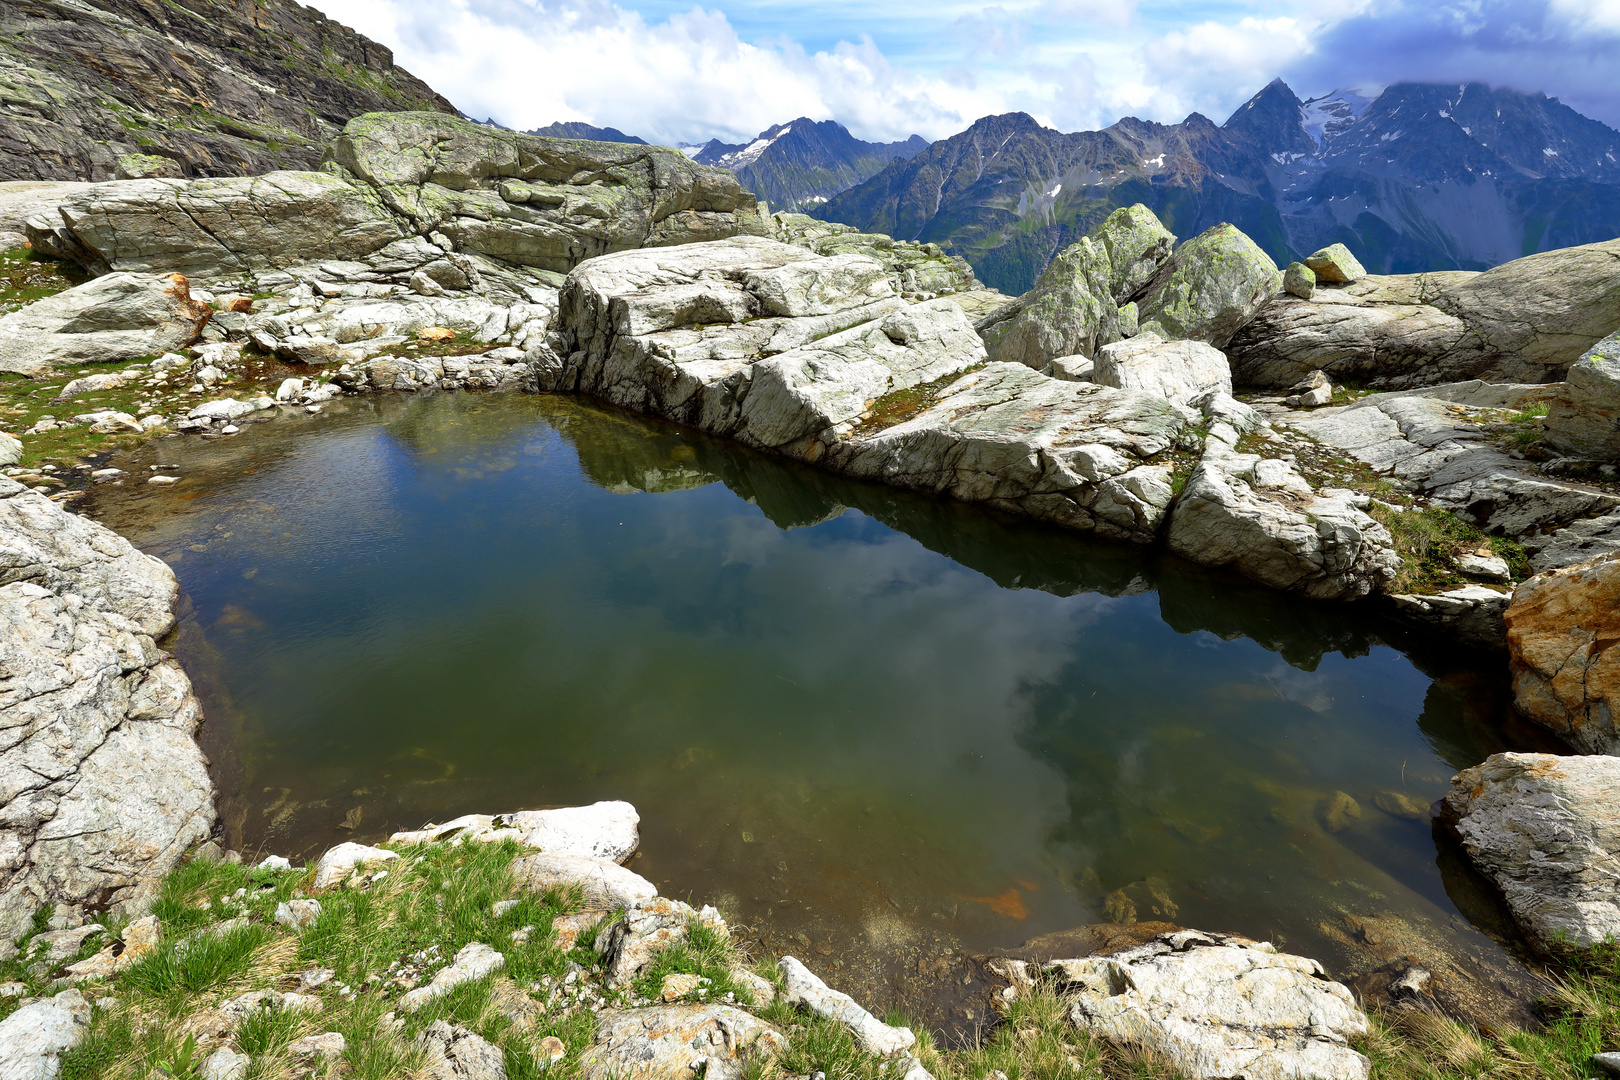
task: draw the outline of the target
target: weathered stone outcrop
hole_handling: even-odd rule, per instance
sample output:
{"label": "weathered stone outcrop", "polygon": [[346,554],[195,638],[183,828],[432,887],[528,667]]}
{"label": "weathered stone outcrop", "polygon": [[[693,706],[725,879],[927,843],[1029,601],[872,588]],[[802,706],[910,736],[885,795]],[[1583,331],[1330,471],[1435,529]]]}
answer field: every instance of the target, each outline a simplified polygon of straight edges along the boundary
{"label": "weathered stone outcrop", "polygon": [[1141,332],[1154,332],[1167,339],[1194,339],[1222,348],[1281,287],[1282,274],[1272,260],[1249,237],[1230,224],[1220,224],[1183,243],[1160,267],[1138,301]]}
{"label": "weathered stone outcrop", "polygon": [[1505,621],[1512,668],[1515,704],[1520,713],[1555,732],[1582,753],[1620,755],[1620,553],[1610,553],[1578,565],[1546,571],[1518,586],[1506,611]]}
{"label": "weathered stone outcrop", "polygon": [[961,256],[948,255],[935,244],[896,240],[882,234],[863,233],[850,226],[832,222],[822,222],[803,214],[778,212],[771,219],[775,238],[825,256],[856,254],[871,258],[886,266],[894,292],[908,299],[916,300],[983,290],[968,263]]}
{"label": "weathered stone outcrop", "polygon": [[1371,1070],[1367,1059],[1347,1045],[1350,1038],[1368,1032],[1368,1023],[1347,988],[1327,978],[1317,961],[1276,951],[1272,945],[1230,936],[1188,930],[1162,934],[1145,944],[1105,956],[1052,962],[1046,967],[1075,998],[1069,1015],[1074,1025],[1117,1044],[1147,1048],[1162,1056],[1179,1075],[1203,1079],[1242,1077],[1252,1080],[1365,1080]]}
{"label": "weathered stone outcrop", "polygon": [[202,277],[236,278],[248,271],[358,262],[406,276],[419,269],[434,277],[432,266],[453,252],[561,274],[591,256],[631,248],[688,243],[770,231],[751,194],[741,190],[730,172],[697,165],[667,148],[544,138],[491,129],[443,113],[372,113],[351,119],[331,147],[333,173],[286,172],[229,180],[130,180],[97,185],[71,193],[53,214],[31,218],[27,230],[36,247],[97,269],[182,269]]}
{"label": "weathered stone outcrop", "polygon": [[1136,337],[1104,346],[1097,353],[1091,379],[1098,384],[1137,391],[1188,407],[1211,393],[1230,394],[1233,387],[1227,357],[1217,349],[1200,341],[1165,341],[1150,331]]}
{"label": "weathered stone outcrop", "polygon": [[1383,587],[1393,576],[1399,563],[1389,531],[1365,514],[1366,498],[1342,489],[1315,490],[1288,461],[1232,451],[1211,438],[1202,461],[1196,466],[1177,501],[1167,535],[1170,550],[1204,566],[1228,567],[1268,586],[1326,600],[1357,599]]}
{"label": "weathered stone outcrop", "polygon": [[1620,240],[1539,253],[1480,273],[1450,272],[1394,276],[1369,276],[1342,287],[1318,288],[1310,299],[1281,296],[1271,301],[1230,343],[1234,375],[1240,385],[1282,388],[1314,369],[1323,369],[1334,379],[1358,379],[1397,388],[1471,379],[1541,383],[1559,378],[1586,350],[1617,329],[1620,307]]}
{"label": "weathered stone outcrop", "polygon": [[1570,368],[1561,392],[1551,400],[1545,426],[1547,441],[1558,448],[1580,456],[1605,460],[1620,458],[1620,329],[1584,353]]}
{"label": "weathered stone outcrop", "polygon": [[1454,826],[1475,867],[1500,888],[1516,920],[1538,944],[1588,946],[1620,936],[1620,896],[1614,885],[1620,874],[1620,823],[1615,814],[1620,802],[1620,758],[1608,756],[1565,757],[1542,754],[1499,753],[1456,776],[1445,802],[1445,819]]}
{"label": "weathered stone outcrop", "polygon": [[174,626],[175,579],[168,568],[100,525],[75,516],[11,480],[0,480],[0,640],[0,940],[10,943],[42,903],[136,905],[144,889],[211,831],[214,820],[211,783],[192,735],[202,716],[185,673],[153,643]]}
{"label": "weathered stone outcrop", "polygon": [[802,1006],[817,1014],[842,1024],[848,1028],[863,1052],[888,1056],[908,1050],[916,1043],[915,1034],[908,1028],[891,1026],[880,1021],[846,994],[832,989],[795,957],[783,956],[779,962],[784,980],[785,999],[791,1004]]}
{"label": "weathered stone outcrop", "polygon": [[1145,205],[1139,203],[1113,211],[1094,232],[1096,241],[1101,245],[1109,260],[1109,291],[1116,304],[1123,305],[1137,298],[1145,289],[1174,249],[1176,238]]}
{"label": "weathered stone outcrop", "polygon": [[294,0],[188,0],[184,3],[156,4],[133,0],[9,0],[0,10],[0,84],[7,107],[0,111],[0,179],[115,179],[124,156],[160,157],[178,174],[194,176],[255,175],[286,168],[313,169],[331,137],[353,116],[381,110],[436,109],[453,115],[453,105],[395,64],[388,49]]}
{"label": "weathered stone outcrop", "polygon": [[936,403],[912,419],[832,448],[828,465],[850,475],[990,506],[1074,528],[1146,544],[1154,539],[1173,501],[1170,466],[1157,458],[1181,439],[1191,426],[1186,416],[1166,400],[1139,392],[1049,378],[1019,364],[993,363],[941,389]]}
{"label": "weathered stone outcrop", "polygon": [[120,361],[141,355],[154,355],[183,350],[195,342],[212,313],[207,306],[191,300],[187,279],[177,274],[118,273],[100,277],[29,305],[0,318],[0,370],[34,376],[58,365]]}

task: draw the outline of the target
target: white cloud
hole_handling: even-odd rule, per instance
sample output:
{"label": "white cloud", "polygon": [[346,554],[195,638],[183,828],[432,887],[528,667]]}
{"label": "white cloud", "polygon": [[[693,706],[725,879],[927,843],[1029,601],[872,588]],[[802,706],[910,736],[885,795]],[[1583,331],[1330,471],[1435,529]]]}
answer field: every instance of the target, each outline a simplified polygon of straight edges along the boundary
{"label": "white cloud", "polygon": [[657,141],[745,140],[764,128],[797,116],[837,119],[871,139],[902,139],[915,131],[931,138],[948,136],[999,105],[996,94],[896,68],[868,38],[810,53],[793,41],[742,42],[723,13],[695,8],[655,23],[604,0],[566,0],[543,4],[512,0],[435,0],[430,5],[397,0],[317,0],[323,12],[396,49],[396,60],[472,115],[525,130],[563,119],[615,127]]}

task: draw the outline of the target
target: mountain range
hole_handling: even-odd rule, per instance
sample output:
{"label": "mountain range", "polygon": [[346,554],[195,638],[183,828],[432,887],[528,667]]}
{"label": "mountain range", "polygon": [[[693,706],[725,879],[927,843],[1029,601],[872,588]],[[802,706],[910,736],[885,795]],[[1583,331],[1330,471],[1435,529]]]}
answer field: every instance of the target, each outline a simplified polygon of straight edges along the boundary
{"label": "mountain range", "polygon": [[646,145],[646,140],[630,135],[611,127],[598,127],[581,122],[555,122],[544,127],[531,130],[525,133],[531,135],[591,140]]}
{"label": "mountain range", "polygon": [[1345,90],[1303,102],[1279,79],[1261,90],[1220,125],[1197,113],[1172,126],[1127,117],[1101,131],[1060,134],[1022,113],[984,117],[967,129],[883,170],[811,211],[813,216],[909,240],[932,242],[968,259],[982,280],[1010,293],[1025,292],[1051,257],[1121,205],[1144,202],[1184,239],[1224,220],[1239,226],[1281,263],[1333,242],[1345,242],[1374,273],[1484,268],[1537,251],[1620,236],[1620,134],[1549,97],[1475,84],[1395,84],[1373,98]]}
{"label": "mountain range", "polygon": [[741,184],[776,210],[809,211],[894,164],[912,158],[931,146],[919,135],[895,143],[872,143],[854,138],[847,129],[833,120],[817,122],[803,117],[765,130],[748,144],[727,144],[714,139],[691,155],[697,163],[726,168],[736,174]]}

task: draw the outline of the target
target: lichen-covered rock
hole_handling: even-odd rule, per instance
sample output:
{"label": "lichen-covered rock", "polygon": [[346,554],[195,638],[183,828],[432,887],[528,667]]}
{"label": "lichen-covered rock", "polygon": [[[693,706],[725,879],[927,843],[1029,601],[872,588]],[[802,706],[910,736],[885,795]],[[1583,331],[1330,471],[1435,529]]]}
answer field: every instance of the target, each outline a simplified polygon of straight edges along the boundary
{"label": "lichen-covered rock", "polygon": [[438,229],[460,250],[563,273],[587,258],[629,248],[702,242],[743,234],[766,236],[771,230],[760,214],[753,194],[743,191],[730,171],[697,165],[676,151],[661,147],[538,137],[486,127],[439,113],[374,113],[352,119],[332,145],[333,160],[369,185],[421,235]]}
{"label": "lichen-covered rock", "polygon": [[1568,371],[1563,389],[1550,403],[1545,426],[1547,441],[1564,450],[1581,456],[1602,459],[1620,459],[1620,332],[1616,332],[1588,350]]}
{"label": "lichen-covered rock", "polygon": [[1196,339],[1222,348],[1281,287],[1281,274],[1271,258],[1234,225],[1222,223],[1183,243],[1162,265],[1138,302],[1141,332],[1154,332],[1167,339]]}
{"label": "lichen-covered rock", "polygon": [[506,1080],[505,1058],[502,1050],[466,1028],[437,1019],[418,1038],[417,1042],[426,1051],[427,1061],[420,1075],[426,1080]]}
{"label": "lichen-covered rock", "polygon": [[1603,755],[1581,757],[1504,753],[1456,775],[1445,801],[1443,819],[1454,826],[1475,867],[1500,888],[1516,920],[1543,948],[1563,944],[1587,947],[1620,936],[1620,896],[1614,884],[1620,875],[1620,758]]}
{"label": "lichen-covered rock", "polygon": [[674,945],[685,940],[693,924],[704,924],[722,938],[729,935],[728,928],[715,909],[708,906],[699,911],[680,901],[657,897],[638,901],[626,910],[624,917],[601,933],[593,946],[603,958],[610,986],[626,987],[663,952]]}
{"label": "lichen-covered rock", "polygon": [[181,178],[183,174],[180,164],[173,159],[149,154],[127,154],[119,157],[114,171],[113,180],[162,178]]}
{"label": "lichen-covered rock", "polygon": [[1230,395],[1232,388],[1230,369],[1225,355],[1214,347],[1199,341],[1165,341],[1156,334],[1148,333],[1124,341],[1106,345],[1098,351],[1091,380],[1101,385],[1137,391],[1188,407],[1214,391]]}
{"label": "lichen-covered rock", "polygon": [[1571,745],[1586,753],[1620,755],[1620,610],[1620,554],[1610,553],[1571,567],[1545,571],[1518,586],[1504,616],[1513,677],[1515,706],[1523,715],[1553,731]]}
{"label": "lichen-covered rock", "polygon": [[717,1080],[739,1080],[751,1054],[778,1051],[787,1044],[775,1027],[738,1008],[717,1004],[704,1005],[671,1005],[615,1011],[605,1014],[598,1029],[596,1043],[581,1054],[581,1074],[588,1080],[687,1080],[695,1073]]}
{"label": "lichen-covered rock", "polygon": [[1050,378],[1020,364],[992,363],[944,387],[933,405],[913,418],[833,447],[825,460],[831,468],[851,475],[994,507],[1073,528],[1147,544],[1155,537],[1173,499],[1169,466],[1156,459],[1183,437],[1190,426],[1187,416],[1168,401],[1138,392]]}
{"label": "lichen-covered rock", "polygon": [[164,564],[135,550],[122,538],[10,480],[0,480],[0,789],[0,938],[9,946],[41,904],[94,902],[132,913],[146,890],[213,827],[212,784],[192,735],[202,716],[186,676],[153,642],[174,626],[175,578]]}
{"label": "lichen-covered rock", "polygon": [[908,1028],[890,1026],[879,1020],[848,995],[832,989],[793,956],[783,956],[779,963],[784,979],[784,997],[788,1003],[802,1006],[819,1015],[843,1024],[850,1030],[860,1048],[867,1053],[888,1056],[909,1050],[916,1042],[915,1034]]}
{"label": "lichen-covered rock", "polygon": [[1307,266],[1298,262],[1292,262],[1283,270],[1282,291],[1299,299],[1310,300],[1315,292],[1317,281],[1315,273]]}
{"label": "lichen-covered rock", "polygon": [[1366,499],[1346,490],[1314,490],[1292,465],[1282,460],[1238,453],[1212,440],[1176,502],[1167,535],[1170,548],[1179,555],[1206,566],[1227,567],[1269,586],[1324,600],[1355,600],[1383,587],[1392,578],[1399,563],[1389,531],[1362,511]]}
{"label": "lichen-covered rock", "polygon": [[211,314],[208,306],[191,300],[188,279],[178,274],[117,273],[104,276],[33,303],[0,318],[0,370],[33,376],[59,365],[125,361],[140,356],[183,350],[196,341]]}
{"label": "lichen-covered rock", "polygon": [[252,271],[332,260],[357,260],[376,253],[406,233],[368,186],[318,172],[273,172],[262,176],[187,180],[173,179],[128,180],[93,185],[67,196],[52,214],[30,219],[28,233],[37,250],[77,261],[99,274],[111,270],[179,272],[205,277],[234,277]]}
{"label": "lichen-covered rock", "polygon": [[775,238],[826,256],[854,254],[868,257],[884,266],[896,293],[911,300],[983,291],[970,266],[961,256],[948,255],[935,244],[895,240],[884,234],[863,233],[848,225],[820,221],[803,214],[779,212],[771,216]]}
{"label": "lichen-covered rock", "polygon": [[1079,354],[1092,358],[1100,346],[1117,338],[1118,309],[1111,291],[1111,263],[1105,246],[1087,236],[1059,253],[1043,271],[1032,290],[1019,299],[1018,306],[1006,317],[981,330],[991,359],[1001,362],[1021,363],[1038,370],[1057,357]]}
{"label": "lichen-covered rock", "polygon": [[1251,1080],[1365,1080],[1371,1070],[1367,1059],[1347,1045],[1350,1038],[1367,1033],[1369,1024],[1346,987],[1328,979],[1317,961],[1276,951],[1270,944],[1190,930],[1162,934],[1146,944],[1105,956],[1051,962],[1047,967],[1075,997],[1069,1016],[1076,1026],[1121,1045],[1144,1047],[1162,1056],[1176,1073],[1201,1080],[1241,1077]]}
{"label": "lichen-covered rock", "polygon": [[1334,243],[1311,254],[1303,260],[1303,265],[1313,273],[1315,281],[1330,285],[1349,284],[1367,276],[1367,271],[1343,243]]}
{"label": "lichen-covered rock", "polygon": [[1142,291],[1174,249],[1176,238],[1147,206],[1138,203],[1114,210],[1092,234],[1107,255],[1109,263],[1109,291],[1116,304],[1125,305]]}

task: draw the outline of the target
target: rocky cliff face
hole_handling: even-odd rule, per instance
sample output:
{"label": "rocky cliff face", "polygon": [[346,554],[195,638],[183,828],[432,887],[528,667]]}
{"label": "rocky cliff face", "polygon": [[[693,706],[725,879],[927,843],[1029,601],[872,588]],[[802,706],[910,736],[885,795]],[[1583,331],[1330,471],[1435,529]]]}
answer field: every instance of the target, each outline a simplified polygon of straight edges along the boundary
{"label": "rocky cliff face", "polygon": [[1371,102],[1349,92],[1303,102],[1278,80],[1264,89],[1219,126],[1197,113],[1172,126],[1126,118],[1103,131],[1066,134],[1044,128],[1023,113],[989,117],[828,201],[814,216],[905,239],[930,241],[969,259],[981,279],[1009,293],[1025,292],[1052,256],[1088,232],[1115,208],[1142,201],[1179,235],[1193,235],[1225,220],[1239,226],[1279,263],[1341,241],[1375,274],[1485,268],[1538,251],[1608,239],[1620,229],[1620,134],[1549,98],[1476,85],[1397,84]]}
{"label": "rocky cliff face", "polygon": [[[107,180],[124,175],[233,176],[315,167],[330,139],[351,117],[370,111],[413,109],[455,112],[451,103],[394,63],[390,50],[292,0],[10,0],[0,8],[0,114],[0,180],[55,179]],[[157,160],[133,163],[120,174],[120,158],[133,154]]]}
{"label": "rocky cliff face", "polygon": [[713,140],[693,156],[697,162],[733,170],[742,185],[776,210],[806,212],[826,202],[832,197],[872,177],[894,161],[912,158],[930,145],[918,135],[901,142],[882,144],[855,139],[843,126],[833,121],[815,122],[803,117],[765,130],[750,144],[732,145]]}

